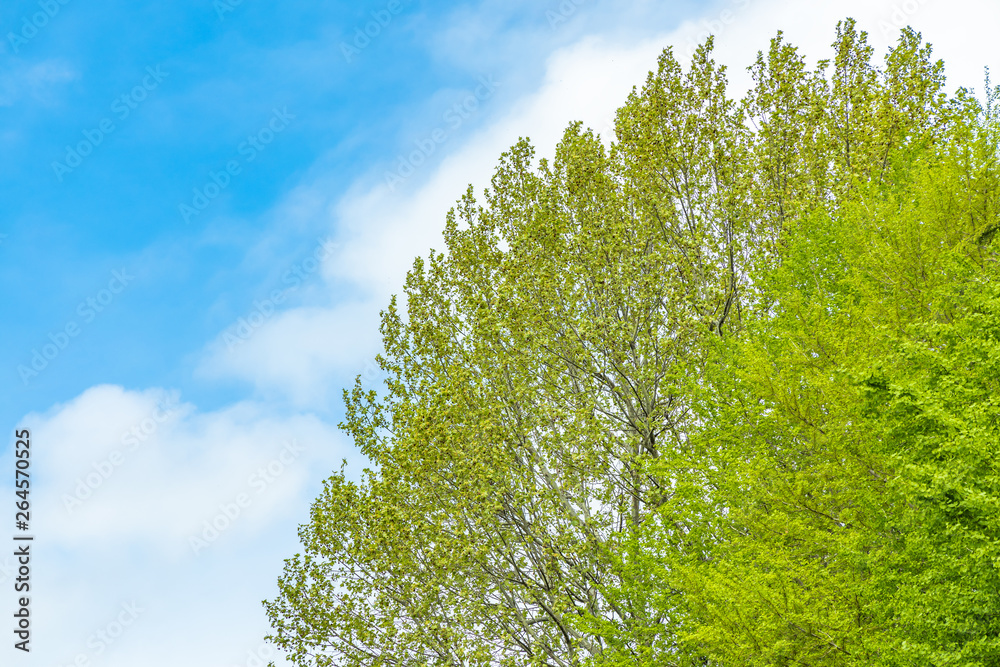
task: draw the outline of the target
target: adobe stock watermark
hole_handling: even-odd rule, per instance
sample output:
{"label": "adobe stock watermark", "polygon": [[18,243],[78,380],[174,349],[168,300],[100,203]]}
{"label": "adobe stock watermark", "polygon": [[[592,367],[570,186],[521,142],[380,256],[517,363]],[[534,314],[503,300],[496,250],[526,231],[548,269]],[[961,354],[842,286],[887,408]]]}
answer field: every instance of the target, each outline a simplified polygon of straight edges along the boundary
{"label": "adobe stock watermark", "polygon": [[382,371],[375,359],[369,358],[366,362],[362,372],[358,374],[365,386],[371,386],[372,381],[377,379]]}
{"label": "adobe stock watermark", "polygon": [[17,33],[9,30],[7,37],[14,54],[18,54],[21,47],[25,45],[36,36],[40,30],[44,29],[55,16],[59,14],[62,7],[68,4],[71,0],[39,0],[38,5],[40,11],[22,17],[21,28]]}
{"label": "adobe stock watermark", "polygon": [[134,278],[124,269],[111,271],[112,277],[105,288],[100,289],[96,294],[83,300],[77,305],[76,312],[82,321],[82,325],[75,319],[70,319],[54,333],[50,332],[48,336],[49,342],[45,343],[39,348],[33,348],[30,362],[26,365],[21,363],[17,367],[17,371],[25,387],[68,347],[72,339],[80,334],[83,326],[94,321],[99,314],[105,311]]}
{"label": "adobe stock watermark", "polygon": [[747,8],[752,0],[730,0],[729,6],[723,9],[714,18],[704,19],[700,22],[701,30],[693,40],[689,40],[683,53],[684,57],[688,60],[692,59],[699,45],[704,42],[712,35],[719,36],[723,34],[729,26],[736,22],[739,12]]}
{"label": "adobe stock watermark", "polygon": [[898,31],[904,28],[912,22],[912,18],[918,13],[921,8],[928,0],[903,0],[905,1],[893,5],[892,9],[887,18],[879,21],[878,25],[883,37],[890,39],[895,36]]}
{"label": "adobe stock watermark", "polygon": [[245,315],[238,318],[234,324],[227,327],[222,336],[229,351],[233,351],[236,347],[250,339],[278,310],[278,306],[284,302],[290,292],[296,290],[330,258],[339,244],[329,239],[319,238],[313,252],[303,260],[292,265],[282,276],[282,283],[288,287],[272,290],[268,296],[261,300],[254,300],[252,309]]}
{"label": "adobe stock watermark", "polygon": [[157,405],[151,413],[122,434],[120,440],[122,448],[113,449],[102,459],[92,462],[90,470],[82,477],[78,477],[72,493],[64,493],[61,499],[66,512],[71,514],[93,496],[96,491],[120,468],[133,453],[177,413],[176,403],[167,405]]}
{"label": "adobe stock watermark", "polygon": [[273,108],[271,118],[255,133],[247,136],[247,139],[239,144],[236,150],[242,161],[236,158],[229,160],[219,172],[210,171],[208,179],[203,186],[194,188],[190,203],[179,203],[179,212],[184,222],[189,223],[191,218],[198,215],[229,186],[233,178],[243,172],[243,163],[250,163],[273,142],[276,136],[285,130],[296,116],[287,112],[287,106],[280,110]]}
{"label": "adobe stock watermark", "polygon": [[351,63],[358,55],[372,43],[392,21],[394,17],[402,12],[404,7],[404,0],[389,0],[383,9],[376,10],[369,12],[372,18],[362,26],[357,26],[351,43],[341,41],[339,47],[347,63]]}
{"label": "adobe stock watermark", "polygon": [[232,667],[267,667],[269,661],[277,657],[277,653],[271,645],[265,642],[260,645],[256,650],[251,649],[247,651],[247,657],[243,662],[234,664]]}
{"label": "adobe stock watermark", "polygon": [[397,155],[395,169],[384,171],[384,180],[390,191],[394,192],[397,186],[416,172],[436,151],[439,145],[444,144],[463,124],[470,117],[479,109],[481,103],[492,97],[496,89],[502,85],[490,76],[484,77],[480,76],[474,91],[445,111],[442,116],[445,127],[439,126],[423,138],[414,140],[415,149],[406,154]]}
{"label": "adobe stock watermark", "polygon": [[93,658],[101,656],[120,639],[127,629],[132,626],[139,617],[145,610],[134,601],[122,602],[119,609],[111,620],[88,636],[86,643],[86,650],[76,654],[72,661],[56,667],[91,667],[95,664]]}
{"label": "adobe stock watermark", "polygon": [[221,534],[229,529],[253,502],[254,498],[262,494],[297,460],[305,449],[293,439],[285,442],[278,455],[248,477],[247,484],[254,493],[247,491],[239,493],[230,501],[220,504],[217,512],[211,518],[204,520],[200,533],[192,535],[188,538],[189,545],[196,556],[219,538]]}
{"label": "adobe stock watermark", "polygon": [[13,575],[17,573],[17,565],[13,559],[9,556],[6,556],[0,566],[0,584],[6,583]]}
{"label": "adobe stock watermark", "polygon": [[550,9],[546,11],[545,16],[548,21],[550,28],[554,29],[558,26],[567,22],[576,12],[579,6],[585,3],[588,0],[562,0],[555,10]]}
{"label": "adobe stock watermark", "polygon": [[219,22],[225,20],[226,14],[231,13],[239,6],[243,3],[244,0],[214,0],[213,6],[216,11]]}
{"label": "adobe stock watermark", "polygon": [[[50,163],[59,182],[62,182],[65,175],[70,173],[80,166],[108,136],[117,129],[113,117],[105,117],[98,122],[94,128],[82,130],[83,138],[74,145],[66,145],[63,161],[56,160]],[[116,97],[110,105],[110,111],[120,121],[124,121],[138,108],[169,74],[162,71],[161,65],[147,67],[141,81],[130,90]]]}

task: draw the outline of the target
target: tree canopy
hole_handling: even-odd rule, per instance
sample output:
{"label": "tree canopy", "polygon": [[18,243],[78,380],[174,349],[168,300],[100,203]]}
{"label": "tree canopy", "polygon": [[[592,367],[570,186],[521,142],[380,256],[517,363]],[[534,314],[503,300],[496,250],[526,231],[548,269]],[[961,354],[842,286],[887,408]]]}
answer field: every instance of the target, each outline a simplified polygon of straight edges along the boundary
{"label": "tree canopy", "polygon": [[1000,223],[997,91],[945,93],[944,67],[916,32],[906,28],[880,65],[852,20],[838,23],[831,57],[813,68],[779,33],[750,67],[754,88],[741,100],[732,100],[708,39],[685,69],[666,48],[646,81],[619,109],[610,147],[579,123],[569,125],[551,160],[537,158],[527,139],[502,154],[490,187],[478,199],[470,187],[446,218],[444,250],[416,260],[405,284],[405,303],[393,300],[382,314],[384,388],[356,385],[346,395],[344,428],[371,463],[359,482],[333,473],[300,530],[302,551],[287,560],[276,599],[265,602],[275,642],[297,666],[492,665],[997,665],[1000,661],[1000,290],[994,235]]}

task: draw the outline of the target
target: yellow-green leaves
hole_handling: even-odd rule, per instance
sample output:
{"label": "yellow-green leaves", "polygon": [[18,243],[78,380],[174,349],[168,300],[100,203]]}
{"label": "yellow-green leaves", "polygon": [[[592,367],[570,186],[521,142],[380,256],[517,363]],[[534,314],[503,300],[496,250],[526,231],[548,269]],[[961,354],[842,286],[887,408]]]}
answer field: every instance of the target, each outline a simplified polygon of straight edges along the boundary
{"label": "yellow-green leaves", "polygon": [[943,97],[943,69],[917,34],[906,29],[880,68],[864,33],[847,20],[838,25],[831,58],[812,72],[780,33],[750,67],[755,86],[740,103],[727,95],[725,71],[711,60],[711,39],[684,65],[666,49],[643,86],[620,108],[610,149],[577,122],[568,127],[551,161],[537,160],[527,139],[502,154],[490,187],[479,199],[470,187],[444,221],[445,249],[416,259],[405,283],[405,311],[393,299],[382,316],[384,389],[356,385],[347,393],[344,428],[371,463],[359,482],[331,476],[300,534],[304,551],[287,561],[277,600],[267,603],[274,639],[298,665],[725,665],[996,665],[1000,581],[997,380],[1000,375],[1000,299],[993,233],[999,228],[996,91],[984,107],[966,92]]}

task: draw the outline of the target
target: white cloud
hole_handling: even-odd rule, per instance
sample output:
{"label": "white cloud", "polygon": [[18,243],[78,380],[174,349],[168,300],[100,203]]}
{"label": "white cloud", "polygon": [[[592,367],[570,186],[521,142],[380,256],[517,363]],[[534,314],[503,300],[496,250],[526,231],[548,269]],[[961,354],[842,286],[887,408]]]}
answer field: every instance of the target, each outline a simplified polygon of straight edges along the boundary
{"label": "white cloud", "polygon": [[79,551],[115,549],[127,544],[179,558],[193,557],[202,551],[188,539],[201,534],[205,523],[226,510],[241,493],[250,499],[225,530],[227,539],[257,532],[283,513],[310,501],[305,491],[333,468],[338,456],[351,455],[343,435],[311,416],[276,417],[259,404],[241,402],[216,412],[202,413],[163,390],[128,391],[116,386],[95,386],[66,404],[54,407],[47,415],[28,415],[22,422],[31,428],[33,441],[45,444],[37,447],[33,466],[39,481],[36,505],[38,531],[51,543]]}
{"label": "white cloud", "polygon": [[[250,650],[259,654],[266,624],[259,600],[272,597],[282,564],[320,484],[343,458],[357,462],[357,453],[340,432],[310,414],[279,415],[261,403],[241,402],[203,413],[165,389],[135,391],[101,384],[42,414],[27,414],[18,425],[31,430],[31,532],[37,536],[32,558],[33,664],[69,664],[81,659],[102,665],[171,664],[181,655],[197,655],[202,664],[245,665]],[[134,602],[144,611],[125,629],[115,624],[123,605]],[[0,581],[9,581],[11,563],[0,558]],[[14,497],[10,482],[1,485],[6,495]],[[13,614],[8,597],[0,611]],[[13,469],[13,454],[7,456],[7,467]]]}
{"label": "white cloud", "polygon": [[33,63],[16,58],[5,59],[6,63],[0,70],[0,107],[12,105],[25,95],[48,105],[53,102],[57,86],[76,79],[79,75],[71,66],[59,59],[49,59]]}
{"label": "white cloud", "polygon": [[333,383],[360,373],[372,380],[376,372],[374,357],[379,350],[377,334],[378,308],[373,301],[341,303],[330,307],[299,307],[277,314],[255,329],[249,317],[240,321],[212,344],[199,372],[208,377],[233,377],[250,382],[264,395],[277,390],[286,396],[294,406],[301,408],[329,409],[335,400],[339,406],[341,387]]}

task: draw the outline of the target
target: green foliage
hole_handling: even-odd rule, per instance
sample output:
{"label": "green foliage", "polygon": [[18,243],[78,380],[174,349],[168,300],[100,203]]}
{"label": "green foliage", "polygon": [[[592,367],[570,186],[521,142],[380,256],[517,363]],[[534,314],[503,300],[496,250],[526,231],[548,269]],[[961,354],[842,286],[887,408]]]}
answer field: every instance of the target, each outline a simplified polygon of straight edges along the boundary
{"label": "green foliage", "polygon": [[943,68],[917,34],[906,29],[879,68],[863,33],[847,20],[838,25],[832,58],[808,72],[800,55],[778,35],[750,68],[756,86],[739,104],[727,98],[725,70],[712,62],[710,39],[685,71],[667,49],[645,83],[619,110],[611,149],[578,123],[569,126],[551,161],[538,160],[526,139],[504,154],[481,203],[470,189],[446,219],[444,252],[416,260],[405,285],[405,307],[394,299],[382,317],[384,392],[355,385],[342,426],[372,463],[358,483],[336,473],[327,482],[300,534],[304,552],[287,560],[277,599],[266,603],[275,641],[297,665],[991,665],[1000,662],[1000,493],[997,385],[1000,369],[1000,292],[993,236],[1000,223],[996,90],[982,107],[968,91],[943,95]]}

